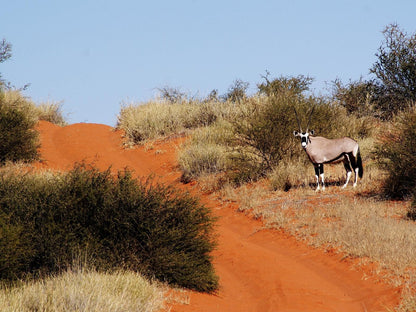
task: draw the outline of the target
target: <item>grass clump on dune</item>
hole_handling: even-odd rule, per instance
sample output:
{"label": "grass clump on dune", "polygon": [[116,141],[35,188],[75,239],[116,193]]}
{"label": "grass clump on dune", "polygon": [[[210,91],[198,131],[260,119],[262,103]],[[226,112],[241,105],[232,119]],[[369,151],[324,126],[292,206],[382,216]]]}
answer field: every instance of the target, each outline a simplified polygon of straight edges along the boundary
{"label": "grass clump on dune", "polygon": [[84,165],[77,165],[68,173],[43,175],[28,173],[2,172],[0,176],[0,256],[0,279],[11,280],[59,272],[69,267],[77,254],[85,254],[93,266],[100,270],[117,269],[132,269],[150,277],[176,285],[201,291],[211,292],[217,289],[218,281],[211,263],[210,253],[215,245],[212,229],[214,220],[209,210],[193,197],[168,186],[157,184],[150,180],[135,180],[129,171],[118,172],[116,176],[109,170],[103,171]]}
{"label": "grass clump on dune", "polygon": [[131,103],[123,106],[118,117],[118,127],[124,130],[129,141],[133,144],[139,144],[148,139],[156,139],[161,137],[180,133],[188,129],[193,129],[199,126],[208,125],[215,121],[216,117],[213,106],[208,104],[180,103],[152,102],[142,104]]}

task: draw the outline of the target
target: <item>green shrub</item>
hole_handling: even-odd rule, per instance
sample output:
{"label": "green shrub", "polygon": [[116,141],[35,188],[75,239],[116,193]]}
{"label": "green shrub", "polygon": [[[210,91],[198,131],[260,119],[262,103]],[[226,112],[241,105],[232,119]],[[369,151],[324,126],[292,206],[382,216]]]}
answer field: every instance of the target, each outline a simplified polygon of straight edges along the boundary
{"label": "green shrub", "polygon": [[8,91],[6,92],[0,91],[0,163],[3,164],[7,161],[22,161],[26,162],[34,160],[38,157],[37,146],[38,148],[38,133],[34,130],[37,120],[33,113],[33,106],[16,91]]}
{"label": "green shrub", "polygon": [[171,187],[157,184],[150,180],[141,181],[133,179],[129,171],[120,172],[115,176],[111,174],[110,169],[103,171],[83,165],[76,165],[73,170],[65,174],[39,176],[38,174],[12,174],[2,173],[0,177],[0,235],[0,277],[5,280],[56,272],[71,266],[74,257],[80,254],[86,255],[98,269],[126,268],[136,270],[146,275],[177,285],[201,291],[214,291],[219,285],[212,266],[210,253],[215,245],[212,230],[214,220],[209,210],[196,199]]}
{"label": "green shrub", "polygon": [[384,184],[384,192],[389,196],[395,198],[404,198],[411,195],[416,186],[416,106],[406,111],[400,113],[396,118],[390,130],[386,128],[377,144],[375,152],[380,164],[387,172],[387,177]]}

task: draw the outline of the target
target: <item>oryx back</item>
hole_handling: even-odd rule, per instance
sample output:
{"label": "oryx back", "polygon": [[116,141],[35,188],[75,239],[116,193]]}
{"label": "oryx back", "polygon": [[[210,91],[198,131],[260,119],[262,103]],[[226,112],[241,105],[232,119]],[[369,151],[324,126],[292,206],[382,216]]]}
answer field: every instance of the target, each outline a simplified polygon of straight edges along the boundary
{"label": "oryx back", "polygon": [[309,143],[305,149],[312,163],[318,164],[335,162],[337,161],[341,161],[344,155],[351,154],[356,158],[358,151],[358,144],[355,140],[346,137],[337,139],[328,139],[320,136],[316,137],[310,136],[309,139]]}

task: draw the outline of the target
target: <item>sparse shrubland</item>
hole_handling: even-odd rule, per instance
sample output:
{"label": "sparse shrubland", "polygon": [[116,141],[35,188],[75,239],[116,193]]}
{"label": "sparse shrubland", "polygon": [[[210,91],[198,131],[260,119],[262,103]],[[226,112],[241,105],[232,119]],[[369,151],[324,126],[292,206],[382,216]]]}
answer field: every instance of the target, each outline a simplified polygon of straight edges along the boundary
{"label": "sparse shrubland", "polygon": [[[268,79],[262,84],[258,94],[242,97],[236,102],[222,102],[215,100],[228,113],[217,116],[212,123],[198,125],[196,129],[188,133],[189,139],[178,152],[179,164],[184,173],[184,180],[198,179],[205,190],[214,191],[221,198],[238,202],[240,209],[251,211],[254,216],[263,218],[272,226],[282,227],[295,235],[316,245],[341,250],[349,255],[372,259],[382,264],[381,268],[392,271],[397,276],[413,276],[410,268],[414,267],[413,224],[403,219],[397,220],[398,216],[405,217],[404,204],[396,209],[387,202],[380,202],[373,198],[395,197],[414,193],[413,155],[414,139],[414,108],[408,109],[389,121],[376,110],[366,94],[368,86],[362,85],[353,86],[344,96],[334,100],[304,94],[309,82],[295,84],[296,80],[304,76],[289,78],[279,77],[277,81]],[[334,188],[326,195],[318,195],[324,203],[310,203],[305,197],[314,194],[308,185],[315,183],[312,166],[292,133],[298,129],[294,108],[298,111],[304,131],[310,111],[314,110],[309,129],[314,129],[317,134],[332,138],[346,136],[354,138],[359,142],[365,168],[365,176],[356,189],[356,195],[353,199],[335,194],[340,191]],[[342,184],[346,176],[342,165],[327,166],[326,182],[335,185]],[[264,192],[264,182],[258,188],[244,183],[264,178],[276,194]],[[411,293],[403,302],[408,306],[414,305],[414,297],[409,282],[413,277],[402,284]],[[294,188],[299,190],[293,190],[280,202],[280,190],[287,191]],[[408,213],[408,217],[414,217],[415,199]],[[289,90],[282,91],[282,86],[290,86]],[[298,84],[300,92],[292,92]],[[195,100],[192,105],[202,105]]]}
{"label": "sparse shrubland", "polygon": [[141,181],[133,179],[129,171],[119,172],[116,177],[108,170],[102,172],[84,165],[77,165],[71,172],[59,174],[47,174],[17,173],[13,171],[2,171],[0,177],[0,238],[0,278],[10,280],[55,273],[70,267],[74,258],[80,255],[88,257],[88,263],[99,270],[118,269],[132,269],[150,277],[184,287],[201,291],[211,292],[217,289],[218,282],[212,267],[210,253],[215,245],[212,230],[214,220],[208,209],[186,193],[180,192],[170,187],[157,184],[150,180]]}
{"label": "sparse shrubland", "polygon": [[[348,255],[371,258],[400,277],[411,276],[407,282],[414,280],[415,236],[414,223],[402,217],[416,218],[416,140],[416,117],[414,85],[416,80],[415,35],[406,35],[395,25],[389,25],[384,32],[386,43],[379,48],[378,60],[371,69],[376,79],[345,84],[335,79],[333,97],[315,96],[308,91],[313,78],[305,76],[270,78],[268,73],[257,86],[258,92],[250,96],[246,94],[248,84],[237,79],[225,95],[219,96],[215,89],[206,99],[190,98],[180,91],[166,87],[160,90],[162,99],[143,103],[127,103],[122,106],[116,125],[124,131],[130,145],[174,135],[187,135],[189,139],[178,152],[178,160],[185,182],[195,179],[205,184],[208,191],[216,191],[219,198],[239,202],[241,210],[251,210],[255,217],[262,218],[272,227],[282,228],[296,236],[318,246],[340,250]],[[68,275],[74,256],[85,255],[101,275],[107,270],[132,269],[163,281],[193,289],[210,292],[218,289],[218,280],[213,271],[210,253],[215,245],[212,230],[214,220],[207,209],[191,197],[150,181],[135,181],[127,170],[116,175],[77,165],[70,173],[37,175],[2,171],[0,178],[0,277],[9,280],[61,272]],[[310,111],[314,109],[309,129],[328,138],[348,136],[359,141],[366,174],[351,198],[336,188],[315,196],[309,185],[315,182],[312,167],[292,132],[299,129],[293,108],[299,113],[301,125],[305,131]],[[19,150],[9,134],[4,134],[11,154],[0,161],[36,159],[36,135],[32,129],[38,118],[60,123],[60,107],[56,104],[49,105],[46,115],[31,105],[18,93],[0,91],[1,128],[7,130],[17,121],[22,132],[14,131],[15,138],[24,138],[28,146]],[[342,165],[326,170],[326,183],[339,184],[345,173]],[[380,198],[410,198],[414,199],[406,212],[403,206],[380,201]],[[408,307],[416,307],[413,285],[408,284],[410,295],[404,302]],[[21,288],[5,289],[6,296],[25,290]],[[13,153],[23,154],[26,148],[29,156],[17,158]],[[42,288],[49,283],[47,279],[39,282]],[[260,181],[266,183],[246,183]]]}
{"label": "sparse shrubland", "polygon": [[[314,113],[310,127],[320,135],[331,137],[349,136],[359,140],[369,137],[373,120],[369,117],[362,117],[348,116],[345,108],[322,99],[302,94],[310,81],[302,77],[288,79],[281,77],[261,85],[261,92],[269,95],[259,94],[239,99],[238,103],[229,102],[217,103],[228,112],[222,115],[217,114],[214,122],[208,125],[200,124],[200,128],[192,132],[190,140],[184,146],[179,153],[179,163],[184,173],[185,181],[209,174],[225,172],[230,182],[237,184],[252,181],[265,177],[273,172],[273,187],[281,187],[286,188],[300,183],[304,185],[306,181],[295,181],[288,170],[280,170],[290,167],[292,163],[298,168],[307,164],[303,161],[306,157],[291,133],[298,128],[293,107],[299,112],[303,127],[306,127],[309,112],[314,106]],[[195,109],[202,104],[194,102]],[[289,184],[288,179],[293,180]]]}
{"label": "sparse shrubland", "polygon": [[[268,82],[271,86],[261,85],[262,90],[269,90],[270,95],[260,94],[241,98],[237,102],[215,100],[210,102],[196,100],[178,103],[162,102],[152,102],[141,105],[129,105],[122,108],[117,126],[125,130],[127,136],[134,145],[148,139],[153,139],[182,132],[188,129],[194,129],[190,139],[179,153],[179,163],[184,173],[184,181],[208,174],[226,172],[229,180],[237,184],[255,180],[266,176],[276,169],[282,161],[288,164],[292,162],[299,165],[305,157],[292,133],[298,128],[293,108],[299,112],[304,128],[310,111],[314,106],[314,113],[310,127],[320,135],[331,137],[349,136],[359,140],[369,137],[373,120],[369,117],[348,116],[346,109],[323,99],[302,95],[309,81],[297,81],[302,87],[293,87],[296,81],[304,78],[287,79],[282,77]],[[274,187],[280,184],[275,180]],[[288,179],[287,175],[281,179]],[[281,91],[284,86],[287,90]],[[278,85],[277,80],[282,80]]]}

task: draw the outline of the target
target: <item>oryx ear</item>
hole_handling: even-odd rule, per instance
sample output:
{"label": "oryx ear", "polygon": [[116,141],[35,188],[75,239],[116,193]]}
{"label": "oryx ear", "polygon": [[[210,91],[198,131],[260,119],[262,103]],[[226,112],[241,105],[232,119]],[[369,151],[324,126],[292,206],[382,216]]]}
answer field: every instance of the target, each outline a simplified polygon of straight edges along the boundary
{"label": "oryx ear", "polygon": [[293,132],[294,136],[299,136],[299,132],[297,131],[295,131]]}
{"label": "oryx ear", "polygon": [[312,129],[310,132],[310,135],[314,135],[315,133],[314,129],[313,131]]}

